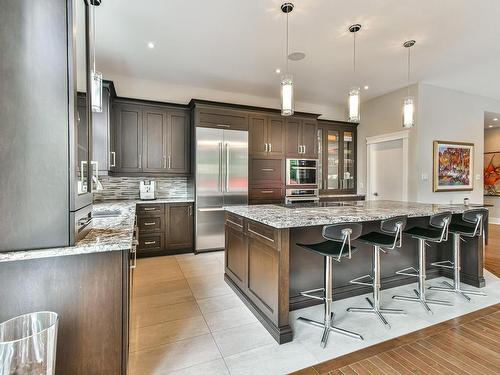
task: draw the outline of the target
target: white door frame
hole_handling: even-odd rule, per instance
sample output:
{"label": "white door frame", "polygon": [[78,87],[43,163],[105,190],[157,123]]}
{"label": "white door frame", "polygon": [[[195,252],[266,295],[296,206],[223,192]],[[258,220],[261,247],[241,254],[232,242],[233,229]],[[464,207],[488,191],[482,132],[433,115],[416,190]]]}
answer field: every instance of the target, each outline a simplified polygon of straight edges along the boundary
{"label": "white door frame", "polygon": [[372,174],[375,169],[373,164],[374,162],[374,157],[375,145],[380,143],[398,140],[402,140],[403,146],[403,159],[402,182],[402,187],[403,191],[402,194],[403,200],[408,201],[408,185],[409,141],[409,130],[403,130],[395,132],[381,135],[366,137],[367,149],[367,200],[373,200],[373,178]]}

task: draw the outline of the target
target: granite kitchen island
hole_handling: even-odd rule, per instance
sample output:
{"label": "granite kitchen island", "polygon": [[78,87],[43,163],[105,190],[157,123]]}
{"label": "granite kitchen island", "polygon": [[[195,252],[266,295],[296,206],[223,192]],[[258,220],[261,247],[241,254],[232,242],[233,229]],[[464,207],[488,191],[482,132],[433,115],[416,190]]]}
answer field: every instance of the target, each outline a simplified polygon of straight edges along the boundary
{"label": "granite kitchen island", "polygon": [[[453,220],[459,220],[465,209],[473,208],[460,205],[442,205],[392,201],[356,201],[352,202],[323,202],[311,204],[237,206],[226,207],[225,228],[225,280],[235,291],[279,343],[292,341],[293,333],[289,323],[289,311],[323,302],[301,296],[300,291],[320,288],[324,286],[323,257],[300,248],[295,243],[314,243],[323,241],[321,234],[323,225],[351,222],[362,222],[364,233],[379,230],[381,220],[401,215],[408,215],[407,229],[416,226],[427,226],[430,216],[436,213],[448,211],[453,212]],[[350,260],[346,259],[340,263],[334,262],[334,299],[340,299],[371,292],[369,287],[349,283],[350,279],[372,273],[372,250],[370,246],[354,241],[357,250]],[[381,261],[381,273],[382,289],[416,282],[415,278],[396,274],[396,270],[418,265],[418,242],[405,234],[402,248],[383,254]],[[483,287],[485,283],[483,275],[483,245],[481,237],[462,241],[462,265],[461,274],[462,282],[477,287]],[[427,247],[427,279],[442,276],[451,277],[451,272],[430,266],[431,262],[452,259],[452,239]]]}

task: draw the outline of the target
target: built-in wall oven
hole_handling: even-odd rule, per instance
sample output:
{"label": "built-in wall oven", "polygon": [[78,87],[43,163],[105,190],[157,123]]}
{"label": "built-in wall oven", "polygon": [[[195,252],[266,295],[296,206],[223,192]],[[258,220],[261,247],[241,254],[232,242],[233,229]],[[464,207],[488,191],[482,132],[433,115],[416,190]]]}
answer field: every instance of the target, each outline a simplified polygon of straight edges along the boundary
{"label": "built-in wall oven", "polygon": [[318,189],[286,189],[285,204],[302,203],[315,203],[319,201]]}
{"label": "built-in wall oven", "polygon": [[317,159],[286,159],[286,186],[310,186],[317,185]]}

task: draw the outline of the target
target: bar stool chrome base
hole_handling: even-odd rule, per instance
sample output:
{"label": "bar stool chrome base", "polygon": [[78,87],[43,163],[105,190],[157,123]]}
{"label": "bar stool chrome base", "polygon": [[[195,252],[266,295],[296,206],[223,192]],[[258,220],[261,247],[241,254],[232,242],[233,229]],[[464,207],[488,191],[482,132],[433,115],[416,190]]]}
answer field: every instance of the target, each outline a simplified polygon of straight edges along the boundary
{"label": "bar stool chrome base", "polygon": [[310,325],[318,327],[323,328],[323,333],[321,341],[321,347],[325,349],[328,339],[330,331],[331,332],[342,334],[349,337],[364,340],[360,334],[347,330],[336,327],[332,325],[334,315],[335,314],[331,313],[330,321],[327,326],[323,323],[310,319],[302,317],[299,317],[297,320]]}
{"label": "bar stool chrome base", "polygon": [[[405,310],[380,308],[380,289],[381,285],[380,278],[380,251],[384,251],[378,246],[373,246],[373,276],[369,275],[363,276],[350,281],[351,283],[360,285],[371,286],[373,289],[373,301],[367,297],[366,298],[371,307],[350,307],[346,310],[349,312],[366,313],[372,313],[376,315],[386,328],[390,329],[391,327],[389,323],[382,314],[406,314]],[[359,280],[367,277],[373,280],[372,283],[361,282]]]}
{"label": "bar stool chrome base", "polygon": [[[432,263],[432,265],[443,268],[453,269],[454,273],[454,280],[453,285],[446,281],[442,281],[445,287],[435,286],[431,286],[427,289],[432,290],[450,292],[455,293],[463,297],[468,303],[472,300],[467,294],[482,296],[488,296],[483,292],[479,291],[465,290],[461,289],[460,282],[460,272],[461,268],[460,255],[460,244],[461,238],[460,234],[453,233],[453,238],[454,242],[453,247],[454,251],[453,258],[453,262],[447,261],[438,262]],[[452,264],[449,266],[445,264]]]}
{"label": "bar stool chrome base", "polygon": [[426,298],[425,292],[425,288],[426,272],[425,273],[426,258],[425,247],[426,243],[424,239],[419,238],[419,268],[416,274],[407,273],[406,271],[410,269],[414,270],[414,268],[412,267],[396,272],[396,274],[416,277],[418,278],[418,290],[414,288],[414,292],[416,295],[416,297],[410,296],[406,296],[396,295],[391,298],[398,300],[413,302],[420,302],[422,306],[423,306],[427,313],[432,314],[433,313],[428,304],[435,304],[439,305],[452,306],[452,303],[448,301],[431,299]]}

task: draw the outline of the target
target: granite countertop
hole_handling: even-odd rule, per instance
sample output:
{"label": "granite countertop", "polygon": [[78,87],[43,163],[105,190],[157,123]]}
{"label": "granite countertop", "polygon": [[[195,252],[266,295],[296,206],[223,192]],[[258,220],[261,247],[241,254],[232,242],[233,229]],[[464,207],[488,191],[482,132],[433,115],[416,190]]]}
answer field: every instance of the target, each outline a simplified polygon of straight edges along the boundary
{"label": "granite countertop", "polygon": [[413,217],[429,216],[439,212],[450,211],[454,213],[461,213],[470,207],[459,204],[450,204],[444,205],[394,201],[355,201],[351,202],[340,202],[341,206],[335,205],[336,202],[324,202],[329,206],[324,206],[313,204],[269,205],[237,206],[226,206],[224,210],[269,226],[280,229],[285,228],[302,227],[332,224],[346,222],[357,222],[381,220],[401,215]]}
{"label": "granite countertop", "polygon": [[133,235],[136,204],[157,203],[183,203],[194,202],[192,198],[172,198],[158,199],[151,201],[129,200],[111,200],[99,202],[93,204],[93,212],[119,210],[121,215],[114,217],[97,217],[93,218],[93,226],[90,232],[74,246],[55,248],[26,250],[22,251],[4,252],[0,252],[0,262],[45,258],[63,256],[84,254],[115,251],[127,251],[131,249],[131,244]]}

